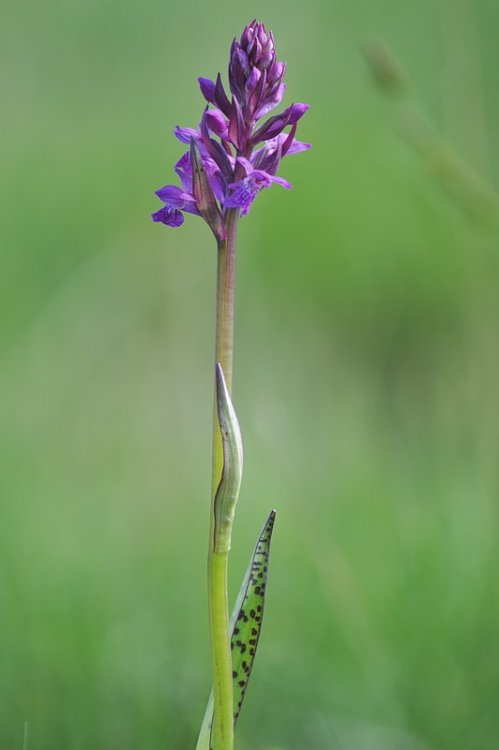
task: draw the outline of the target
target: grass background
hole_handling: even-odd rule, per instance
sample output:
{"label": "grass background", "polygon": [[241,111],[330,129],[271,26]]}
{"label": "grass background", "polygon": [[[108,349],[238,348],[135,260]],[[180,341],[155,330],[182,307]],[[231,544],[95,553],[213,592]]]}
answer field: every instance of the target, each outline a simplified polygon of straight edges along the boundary
{"label": "grass background", "polygon": [[496,186],[499,178],[498,5],[491,0],[422,0],[418,2],[256,1],[249,11],[233,3],[49,0],[10,5],[2,10],[0,92],[2,104],[0,360],[0,748],[21,749],[24,721],[30,724],[29,750],[192,750],[210,684],[205,582],[209,487],[215,251],[208,229],[190,216],[179,232],[151,224],[148,214],[158,206],[152,190],[169,181],[182,148],[169,134],[175,124],[196,125],[203,107],[195,76],[225,72],[229,42],[255,14],[275,31],[280,57],[288,61],[288,99],[312,103],[299,134],[315,148],[284,163],[281,173],[295,184],[291,194],[274,188],[261,196],[240,228],[234,394],[245,438],[246,464],[232,554],[232,585],[234,592],[268,508],[278,507],[268,606],[261,647],[238,731],[238,750],[495,750],[499,745],[498,603],[499,271],[497,220],[473,220],[466,199],[456,202],[396,131],[397,109],[375,89],[358,48],[365,38],[379,36],[401,57],[411,79],[413,105],[481,178]]}

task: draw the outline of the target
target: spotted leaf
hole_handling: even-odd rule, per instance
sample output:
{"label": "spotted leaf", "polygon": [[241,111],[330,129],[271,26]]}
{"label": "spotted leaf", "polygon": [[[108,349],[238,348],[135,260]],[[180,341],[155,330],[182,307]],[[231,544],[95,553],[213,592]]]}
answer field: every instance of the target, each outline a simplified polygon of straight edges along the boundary
{"label": "spotted leaf", "polygon": [[[234,721],[236,724],[244,698],[255,657],[262,625],[267,581],[270,547],[276,513],[272,510],[259,537],[235,603],[230,622],[234,701]],[[196,750],[210,750],[210,737],[214,706],[213,707],[213,691],[209,699],[198,740]]]}

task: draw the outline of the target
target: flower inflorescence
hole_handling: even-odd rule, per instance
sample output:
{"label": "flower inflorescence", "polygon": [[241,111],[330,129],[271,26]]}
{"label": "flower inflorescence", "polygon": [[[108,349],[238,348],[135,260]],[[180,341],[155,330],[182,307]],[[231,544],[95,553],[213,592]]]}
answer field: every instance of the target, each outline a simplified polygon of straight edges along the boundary
{"label": "flower inflorescence", "polygon": [[264,25],[255,20],[243,30],[240,40],[234,39],[231,48],[228,75],[231,98],[227,96],[219,73],[215,81],[202,77],[198,79],[201,91],[207,103],[198,129],[176,127],[174,133],[178,140],[190,147],[174,167],[182,185],[166,185],[155,192],[163,202],[163,207],[152,214],[152,220],[173,227],[181,226],[184,220],[183,211],[202,216],[209,225],[219,242],[225,240],[225,218],[229,209],[239,209],[242,215],[247,214],[257,193],[275,183],[290,190],[290,183],[276,174],[283,157],[309,149],[311,145],[298,141],[295,137],[298,122],[308,109],[308,104],[296,103],[259,125],[260,120],[282,101],[287,86],[284,82],[285,64],[277,60],[272,32],[267,32]]}

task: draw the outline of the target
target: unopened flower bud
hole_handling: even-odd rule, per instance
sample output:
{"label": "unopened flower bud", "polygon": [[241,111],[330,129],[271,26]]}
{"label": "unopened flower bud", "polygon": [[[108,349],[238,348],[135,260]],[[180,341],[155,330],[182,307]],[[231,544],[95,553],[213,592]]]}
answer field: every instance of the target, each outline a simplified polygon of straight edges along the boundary
{"label": "unopened flower bud", "polygon": [[285,64],[277,62],[273,34],[267,32],[264,25],[255,20],[244,29],[239,41],[234,40],[231,49],[229,68],[229,80],[231,92],[238,101],[244,113],[245,120],[249,123],[258,118],[268,105],[276,106],[281,100],[285,90],[281,85]]}

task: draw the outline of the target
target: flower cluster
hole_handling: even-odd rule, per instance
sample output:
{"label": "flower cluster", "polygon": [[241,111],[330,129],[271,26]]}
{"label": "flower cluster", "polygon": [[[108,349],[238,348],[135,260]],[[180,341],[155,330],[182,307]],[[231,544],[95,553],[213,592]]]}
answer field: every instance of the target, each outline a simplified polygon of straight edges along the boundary
{"label": "flower cluster", "polygon": [[231,96],[229,100],[219,73],[216,80],[199,78],[200,89],[207,103],[198,129],[176,127],[174,132],[176,137],[190,148],[174,166],[182,186],[168,184],[155,192],[163,202],[163,207],[151,215],[153,220],[175,228],[183,224],[183,211],[202,216],[211,228],[219,242],[225,240],[225,218],[229,209],[239,209],[242,215],[246,214],[259,191],[276,183],[287,189],[291,188],[290,182],[276,176],[282,157],[309,149],[311,145],[295,140],[297,123],[308,109],[308,104],[296,103],[260,124],[260,120],[278,105],[283,98],[286,86],[284,82],[285,64],[277,60],[272,33],[255,20],[245,28],[239,41],[234,39],[231,48],[228,76]]}

